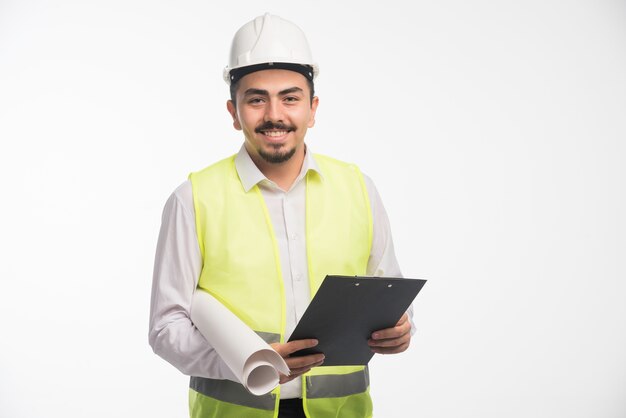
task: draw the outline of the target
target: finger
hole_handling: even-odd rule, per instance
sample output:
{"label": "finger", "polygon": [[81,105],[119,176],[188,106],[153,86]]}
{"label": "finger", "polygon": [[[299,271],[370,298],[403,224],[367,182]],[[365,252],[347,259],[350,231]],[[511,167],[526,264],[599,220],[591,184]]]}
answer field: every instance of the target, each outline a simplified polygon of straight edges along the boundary
{"label": "finger", "polygon": [[304,367],[306,368],[302,368],[294,369],[290,370],[290,377],[296,377],[301,375],[311,370],[312,367]]}
{"label": "finger", "polygon": [[371,335],[372,339],[377,340],[388,339],[393,338],[397,338],[408,333],[410,330],[410,324],[408,321],[394,327],[376,331]]}
{"label": "finger", "polygon": [[321,366],[324,362],[324,360],[323,360],[316,362],[305,367],[300,368],[290,369],[291,374],[298,373],[300,374],[305,373],[312,368],[315,367]]}
{"label": "finger", "polygon": [[306,373],[311,369],[309,368],[303,368],[305,369],[300,369],[296,372],[291,372],[289,376],[283,375],[281,373],[281,376],[279,380],[279,383],[283,384],[299,377]]}
{"label": "finger", "polygon": [[302,340],[297,340],[286,343],[280,345],[280,349],[279,354],[284,357],[285,357],[293,353],[303,349],[310,348],[317,346],[319,340],[313,339],[306,339]]}
{"label": "finger", "polygon": [[294,369],[290,369],[290,374],[288,376],[281,374],[280,375],[279,383],[283,384],[301,376],[309,371],[314,367],[320,366],[324,363],[324,359],[320,361],[315,363],[310,366],[311,367],[306,367]]}
{"label": "finger", "polygon": [[401,325],[408,321],[408,317],[407,313],[404,313],[396,325],[397,326]]}
{"label": "finger", "polygon": [[410,341],[410,334],[406,334],[398,338],[382,340],[368,340],[368,344],[372,347],[393,347],[398,346]]}
{"label": "finger", "polygon": [[325,356],[322,354],[314,354],[316,355],[311,355],[299,357],[289,357],[285,359],[285,361],[290,369],[302,368],[305,367],[311,367],[312,365],[324,360]]}
{"label": "finger", "polygon": [[395,347],[373,347],[371,348],[374,353],[383,354],[395,354],[400,353],[406,351],[410,344],[410,341]]}
{"label": "finger", "polygon": [[312,369],[312,368],[320,366],[325,362],[323,360],[313,364],[308,367],[307,367],[292,369],[290,371],[289,379],[290,378],[292,379],[298,377],[306,373]]}

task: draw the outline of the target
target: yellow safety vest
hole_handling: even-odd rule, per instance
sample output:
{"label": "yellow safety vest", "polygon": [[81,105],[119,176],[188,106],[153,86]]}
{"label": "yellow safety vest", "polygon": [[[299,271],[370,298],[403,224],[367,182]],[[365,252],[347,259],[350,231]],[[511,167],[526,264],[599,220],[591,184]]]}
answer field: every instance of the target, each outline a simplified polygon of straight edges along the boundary
{"label": "yellow safety vest", "polygon": [[[192,186],[198,239],[203,259],[203,266],[198,286],[220,301],[268,343],[285,342],[285,296],[278,247],[268,211],[258,185],[245,192],[235,167],[235,155],[189,175]],[[306,176],[306,245],[311,296],[315,294],[326,274],[349,275],[365,275],[372,239],[372,221],[368,195],[362,175],[356,166],[316,154],[316,160],[324,177],[310,169]],[[372,403],[369,394],[369,378],[367,368],[362,366],[322,367],[313,369],[302,377],[304,410],[309,418],[337,417],[348,418],[372,417]],[[224,417],[251,418],[276,418],[281,387],[264,396],[253,396],[240,384],[232,381],[192,377],[190,383],[190,414],[192,418]]]}

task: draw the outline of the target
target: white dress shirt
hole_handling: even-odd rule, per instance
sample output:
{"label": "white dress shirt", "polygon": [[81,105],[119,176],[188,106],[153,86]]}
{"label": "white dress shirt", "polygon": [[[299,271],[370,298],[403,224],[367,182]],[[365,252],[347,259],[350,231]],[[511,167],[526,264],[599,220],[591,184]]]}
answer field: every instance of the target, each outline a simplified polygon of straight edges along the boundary
{"label": "white dress shirt", "polygon": [[[192,323],[189,317],[192,295],[197,286],[202,266],[202,258],[197,237],[191,183],[186,181],[175,190],[166,203],[163,213],[155,260],[151,301],[149,339],[154,352],[176,367],[184,374],[215,379],[238,380]],[[286,299],[286,341],[305,311],[311,299],[308,283],[305,231],[305,176],[308,170],[314,170],[323,176],[311,152],[307,149],[301,172],[289,190],[284,191],[263,175],[242,145],[235,159],[236,169],[246,192],[258,184],[266,204],[277,240]],[[366,274],[372,276],[401,277],[401,273],[395,256],[388,219],[380,197],[370,178],[364,177],[371,205],[373,224],[373,241]],[[281,398],[291,398],[302,397],[301,379],[295,379],[281,386]]]}

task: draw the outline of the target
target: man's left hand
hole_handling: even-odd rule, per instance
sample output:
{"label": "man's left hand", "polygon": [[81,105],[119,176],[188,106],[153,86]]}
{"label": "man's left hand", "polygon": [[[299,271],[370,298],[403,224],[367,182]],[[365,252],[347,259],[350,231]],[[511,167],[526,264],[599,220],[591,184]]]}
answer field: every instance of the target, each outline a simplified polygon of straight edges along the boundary
{"label": "man's left hand", "polygon": [[394,327],[373,332],[371,337],[368,341],[368,343],[373,352],[381,354],[392,354],[404,352],[409,347],[411,336],[411,326],[406,313],[405,313]]}

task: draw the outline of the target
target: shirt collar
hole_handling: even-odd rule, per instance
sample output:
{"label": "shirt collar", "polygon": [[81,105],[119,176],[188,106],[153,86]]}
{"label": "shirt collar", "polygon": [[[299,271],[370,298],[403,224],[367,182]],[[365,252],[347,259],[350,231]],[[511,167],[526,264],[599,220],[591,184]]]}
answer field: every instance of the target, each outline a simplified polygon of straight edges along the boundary
{"label": "shirt collar", "polygon": [[[243,144],[235,158],[235,166],[239,177],[243,187],[246,192],[250,191],[254,186],[261,182],[266,181],[273,184],[272,180],[267,179],[265,175],[260,171],[251,158]],[[323,178],[322,173],[309,147],[307,145],[304,160],[300,173],[296,179],[294,185],[303,179],[307,175],[309,171],[313,171],[319,174]]]}

